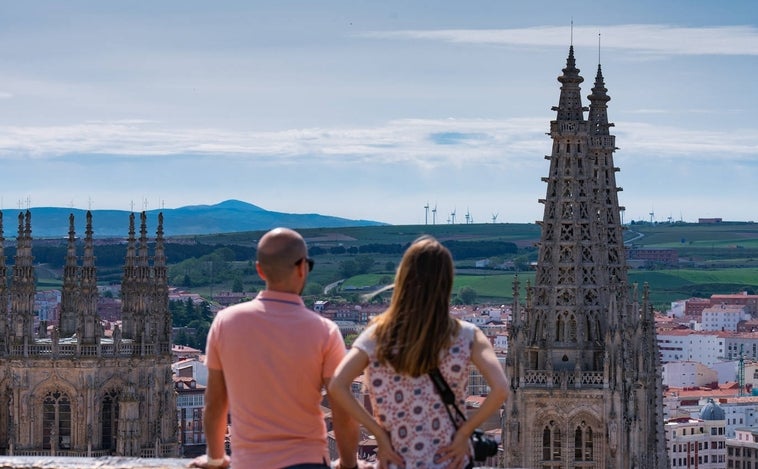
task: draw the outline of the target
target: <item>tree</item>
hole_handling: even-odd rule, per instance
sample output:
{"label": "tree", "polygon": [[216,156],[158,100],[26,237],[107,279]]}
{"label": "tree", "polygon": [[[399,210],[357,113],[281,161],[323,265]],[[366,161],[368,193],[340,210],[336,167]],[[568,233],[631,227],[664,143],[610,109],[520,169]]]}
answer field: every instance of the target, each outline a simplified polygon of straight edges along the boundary
{"label": "tree", "polygon": [[239,293],[240,293],[244,292],[244,287],[241,279],[237,275],[234,279],[232,287],[232,292]]}
{"label": "tree", "polygon": [[311,282],[309,281],[305,289],[305,295],[312,296],[323,295],[324,287],[322,284],[315,282]]}
{"label": "tree", "polygon": [[227,247],[223,247],[215,250],[212,254],[216,255],[225,261],[230,262],[234,261],[236,257],[235,252],[231,248]]}
{"label": "tree", "polygon": [[174,343],[178,345],[183,345],[190,346],[190,341],[189,337],[187,333],[184,329],[181,329],[177,334],[175,340],[174,338]]}
{"label": "tree", "polygon": [[346,260],[339,263],[339,270],[341,277],[346,278],[352,277],[352,276],[356,275],[359,271],[357,263],[353,260]]}
{"label": "tree", "polygon": [[358,272],[361,274],[368,273],[373,266],[375,262],[373,257],[362,255],[356,255],[355,258],[355,262],[357,266]]}
{"label": "tree", "polygon": [[336,255],[340,254],[344,254],[346,252],[346,248],[345,247],[340,245],[341,246],[334,246],[330,248],[329,252],[332,254],[336,254]]}
{"label": "tree", "polygon": [[464,286],[458,291],[458,296],[463,304],[469,305],[475,303],[477,297],[477,293],[472,287],[468,286]]}

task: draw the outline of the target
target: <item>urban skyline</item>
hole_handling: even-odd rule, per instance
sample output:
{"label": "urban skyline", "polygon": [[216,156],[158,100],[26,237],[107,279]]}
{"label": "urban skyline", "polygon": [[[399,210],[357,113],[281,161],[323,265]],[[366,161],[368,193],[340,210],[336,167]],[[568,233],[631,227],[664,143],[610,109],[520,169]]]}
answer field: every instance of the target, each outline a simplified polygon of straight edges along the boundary
{"label": "urban skyline", "polygon": [[[0,208],[52,206],[124,210],[210,204],[234,198],[274,211],[369,219],[395,224],[424,224],[427,204],[437,207],[436,223],[445,223],[454,210],[459,224],[469,212],[474,222],[532,222],[542,218],[543,177],[549,165],[542,157],[550,152],[547,122],[554,118],[558,84],[555,63],[561,63],[571,42],[583,77],[592,77],[600,61],[612,101],[609,118],[622,147],[615,155],[625,220],[696,220],[702,216],[745,221],[758,220],[752,187],[758,173],[758,136],[752,127],[752,77],[758,70],[758,27],[751,2],[628,2],[515,5],[507,2],[365,3],[334,1],[312,5],[305,2],[224,2],[223,7],[198,1],[139,4],[33,1],[3,5],[0,34],[6,47],[0,57],[0,159],[5,177],[0,192]],[[582,96],[590,94],[591,83],[583,82]]]}

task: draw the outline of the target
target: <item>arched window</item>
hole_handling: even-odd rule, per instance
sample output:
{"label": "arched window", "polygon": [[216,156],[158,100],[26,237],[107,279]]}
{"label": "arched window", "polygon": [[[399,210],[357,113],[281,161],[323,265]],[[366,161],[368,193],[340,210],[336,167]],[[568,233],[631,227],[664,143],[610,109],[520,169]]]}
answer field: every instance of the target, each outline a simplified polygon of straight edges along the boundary
{"label": "arched window", "polygon": [[549,469],[561,467],[562,454],[561,445],[561,434],[560,430],[556,425],[554,421],[550,421],[548,425],[544,427],[543,431],[542,452],[542,469]]}
{"label": "arched window", "polygon": [[59,391],[51,391],[45,397],[43,401],[43,449],[51,449],[53,442],[57,449],[71,449],[71,410],[70,399],[66,394]]}
{"label": "arched window", "polygon": [[118,394],[114,389],[104,395],[101,405],[101,449],[105,449],[116,450],[117,425],[119,413],[118,402]]}
{"label": "arched window", "polygon": [[578,425],[575,431],[574,445],[575,447],[575,461],[594,461],[593,436],[592,428],[586,425],[586,424],[583,420],[580,425]]}

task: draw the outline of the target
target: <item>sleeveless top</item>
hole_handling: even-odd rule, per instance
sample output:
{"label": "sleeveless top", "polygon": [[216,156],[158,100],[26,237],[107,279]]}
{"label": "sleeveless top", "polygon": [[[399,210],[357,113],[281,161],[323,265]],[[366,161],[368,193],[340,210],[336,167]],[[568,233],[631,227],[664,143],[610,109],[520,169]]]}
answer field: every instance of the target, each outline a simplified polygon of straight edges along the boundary
{"label": "sleeveless top", "polygon": [[[365,383],[368,388],[375,418],[390,434],[394,450],[404,458],[407,468],[425,468],[430,469],[443,468],[448,465],[435,461],[435,454],[440,447],[452,441],[455,429],[441,399],[428,375],[413,377],[397,373],[389,364],[383,365],[376,360],[374,331],[376,326],[370,326],[354,341],[353,346],[365,352],[369,357],[369,364],[366,369]],[[458,333],[449,349],[442,351],[439,369],[455,396],[458,407],[465,413],[465,402],[471,353],[476,326],[461,320]]]}

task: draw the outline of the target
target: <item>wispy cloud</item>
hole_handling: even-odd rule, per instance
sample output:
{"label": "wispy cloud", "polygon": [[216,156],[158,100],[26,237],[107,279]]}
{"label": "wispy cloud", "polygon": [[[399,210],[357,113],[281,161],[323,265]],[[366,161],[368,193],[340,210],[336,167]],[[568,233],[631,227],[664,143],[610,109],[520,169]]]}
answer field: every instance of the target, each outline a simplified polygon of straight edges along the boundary
{"label": "wispy cloud", "polygon": [[[456,166],[468,164],[524,164],[525,158],[549,152],[550,140],[545,135],[547,125],[543,118],[481,119],[408,119],[394,120],[375,127],[337,128],[310,128],[265,132],[241,132],[213,129],[163,129],[160,124],[138,120],[111,122],[93,122],[70,126],[26,127],[0,127],[0,159],[53,158],[68,155],[116,155],[142,157],[185,155],[212,155],[216,157],[255,159],[283,164],[318,158],[321,164],[371,163],[376,164],[413,163],[423,167]],[[740,160],[755,157],[758,152],[758,135],[745,129],[708,132],[634,122],[618,122],[614,131],[625,144],[625,149],[650,155],[698,158],[714,158]]]}
{"label": "wispy cloud", "polygon": [[[758,28],[751,26],[685,27],[661,24],[631,24],[627,25],[574,27],[573,32],[573,44],[577,46],[592,47],[598,45],[598,34],[601,34],[602,49],[625,50],[640,53],[670,55],[758,55]],[[441,41],[453,43],[487,44],[517,46],[548,47],[556,46],[565,47],[568,40],[568,27],[542,26],[540,27],[509,29],[451,29],[429,30],[376,31],[363,34],[364,37],[383,39],[408,39]]]}
{"label": "wispy cloud", "polygon": [[745,162],[754,161],[758,153],[758,137],[752,132],[745,128],[728,132],[714,131],[693,130],[641,123],[627,123],[618,126],[617,136],[620,141],[626,142],[625,149],[654,158],[667,157],[685,158],[689,160]]}

